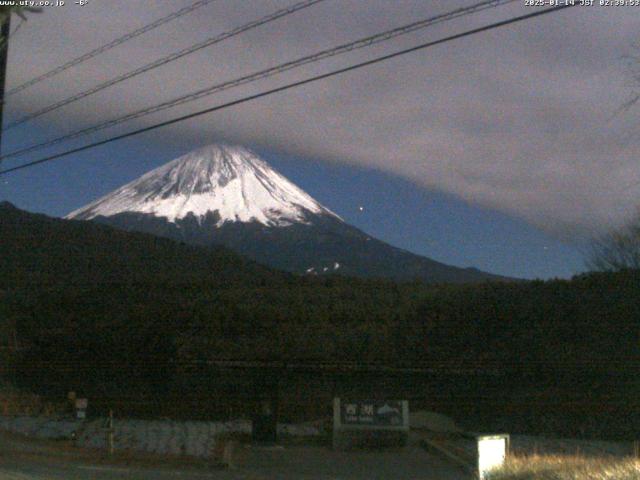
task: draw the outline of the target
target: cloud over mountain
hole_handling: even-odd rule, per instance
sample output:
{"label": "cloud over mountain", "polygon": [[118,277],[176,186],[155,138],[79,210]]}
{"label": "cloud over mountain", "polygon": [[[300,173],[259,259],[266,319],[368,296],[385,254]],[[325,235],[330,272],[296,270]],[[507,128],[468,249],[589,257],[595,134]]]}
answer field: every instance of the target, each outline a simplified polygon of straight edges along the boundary
{"label": "cloud over mountain", "polygon": [[[623,189],[640,178],[637,161],[640,141],[633,133],[638,120],[635,111],[614,115],[632,91],[621,56],[632,51],[638,28],[630,8],[593,7],[575,8],[444,45],[309,86],[177,125],[140,140],[157,144],[181,142],[194,145],[224,140],[290,154],[358,165],[384,170],[437,190],[520,217],[560,236],[586,231],[619,221],[632,210],[640,188]],[[220,81],[230,79],[325,48],[472,3],[468,1],[444,2],[397,1],[337,2],[330,0],[117,86],[37,121],[42,126],[56,121],[62,131],[117,116]],[[126,44],[55,79],[12,98],[8,116],[14,118],[142,64],[289,4],[283,0],[250,3],[221,1]],[[21,38],[11,46],[9,87],[78,55],[79,44],[86,51],[190,2],[136,4],[115,0],[107,3],[93,2],[84,8],[53,8],[29,19]],[[338,67],[531,10],[517,2],[512,6],[491,10],[295,71],[138,121],[138,127]]]}

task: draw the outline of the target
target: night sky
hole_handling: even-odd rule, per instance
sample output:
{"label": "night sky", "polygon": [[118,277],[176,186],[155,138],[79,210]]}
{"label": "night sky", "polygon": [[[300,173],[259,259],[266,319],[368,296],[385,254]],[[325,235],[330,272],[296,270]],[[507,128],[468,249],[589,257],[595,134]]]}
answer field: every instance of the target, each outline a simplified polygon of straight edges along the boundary
{"label": "night sky", "polygon": [[[374,66],[68,157],[61,160],[0,177],[0,197],[26,209],[59,217],[187,151],[218,141],[246,145],[264,156],[274,167],[347,221],[386,242],[449,264],[525,278],[569,277],[584,270],[583,254],[588,236],[621,223],[638,205],[640,174],[636,108],[619,110],[636,92],[631,56],[638,54],[640,7],[577,7],[405,56]],[[103,91],[3,134],[4,153],[285,61],[474,2],[448,1],[325,0],[321,3]],[[7,99],[5,123],[177,50],[260,17],[294,2],[265,0],[241,2],[220,0]],[[51,7],[29,19],[11,39],[8,69],[8,89],[192,2],[92,0],[85,6]],[[336,68],[533,10],[522,1],[433,27],[387,42],[124,124],[91,137],[3,163],[6,168],[53,153]]]}

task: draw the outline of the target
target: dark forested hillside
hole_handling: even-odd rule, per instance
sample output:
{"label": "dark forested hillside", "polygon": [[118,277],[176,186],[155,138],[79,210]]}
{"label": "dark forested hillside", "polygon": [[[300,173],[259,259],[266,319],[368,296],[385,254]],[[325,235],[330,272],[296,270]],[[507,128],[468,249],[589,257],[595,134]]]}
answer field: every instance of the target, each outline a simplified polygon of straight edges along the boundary
{"label": "dark forested hillside", "polygon": [[[269,270],[225,250],[191,247],[146,235],[123,232],[87,222],[64,221],[26,213],[7,205],[0,207],[0,332],[11,332],[14,326],[21,349],[11,369],[16,380],[37,389],[61,392],[72,388],[114,400],[122,391],[137,392],[156,403],[155,412],[171,413],[176,404],[157,406],[176,392],[203,395],[219,390],[222,386],[209,361],[219,359],[339,360],[428,367],[434,375],[406,380],[406,395],[433,408],[456,409],[451,413],[491,411],[493,429],[500,412],[510,417],[505,429],[519,420],[540,430],[557,413],[570,424],[567,431],[588,419],[602,426],[611,418],[624,418],[618,429],[623,432],[638,426],[640,346],[640,271],[589,274],[566,280],[470,285],[435,285],[358,280],[340,277],[301,277]],[[477,380],[485,375],[495,379],[491,390]],[[296,391],[312,391],[307,383],[317,379],[311,374]]]}
{"label": "dark forested hillside", "polygon": [[145,234],[129,233],[88,222],[60,220],[27,213],[5,204],[0,211],[0,288],[3,292],[1,310],[5,323],[16,326],[21,345],[28,345],[23,366],[31,366],[29,376],[40,375],[48,381],[73,382],[73,377],[89,381],[78,369],[65,368],[54,374],[46,373],[62,364],[91,367],[94,381],[99,381],[102,372],[110,376],[124,367],[134,369],[142,380],[155,378],[149,371],[164,363],[176,366],[202,358],[280,358],[287,356],[330,358],[336,356],[363,359],[371,357],[392,359],[396,353],[386,334],[410,308],[424,288],[421,284],[408,284],[401,287],[391,282],[356,280],[338,277],[301,277],[268,269],[221,248],[193,247]]}
{"label": "dark forested hillside", "polygon": [[39,285],[92,286],[110,284],[155,283],[159,285],[174,285],[204,282],[211,285],[238,283],[245,285],[253,285],[286,281],[289,276],[261,266],[223,248],[197,248],[149,235],[123,232],[104,226],[77,221],[66,221],[22,211],[5,202],[0,205],[0,289]]}
{"label": "dark forested hillside", "polygon": [[[629,270],[616,273],[594,273],[575,277],[571,280],[537,281],[520,284],[490,284],[462,287],[442,287],[429,291],[419,306],[417,319],[428,326],[428,336],[435,345],[444,345],[452,352],[466,352],[467,357],[509,367],[513,371],[536,372],[540,374],[559,371],[575,372],[584,371],[608,372],[614,375],[640,367],[640,271]],[[465,332],[459,335],[452,335],[453,332]]]}

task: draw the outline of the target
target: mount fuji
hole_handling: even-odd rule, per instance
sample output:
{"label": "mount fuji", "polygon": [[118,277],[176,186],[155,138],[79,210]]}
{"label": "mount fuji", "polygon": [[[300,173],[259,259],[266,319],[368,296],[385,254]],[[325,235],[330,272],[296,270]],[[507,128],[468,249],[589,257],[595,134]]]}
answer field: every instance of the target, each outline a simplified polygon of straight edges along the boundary
{"label": "mount fuji", "polygon": [[139,231],[169,238],[189,244],[202,245],[221,244],[266,265],[301,274],[322,274],[335,273],[364,277],[380,277],[401,280],[418,279],[429,282],[472,282],[507,279],[470,268],[464,269],[446,265],[392,246],[374,238],[345,222],[336,214],[322,205],[271,167],[254,153],[244,147],[224,145],[211,145],[187,154],[151,171],[97,200],[66,215],[66,219],[91,220],[129,231]]}

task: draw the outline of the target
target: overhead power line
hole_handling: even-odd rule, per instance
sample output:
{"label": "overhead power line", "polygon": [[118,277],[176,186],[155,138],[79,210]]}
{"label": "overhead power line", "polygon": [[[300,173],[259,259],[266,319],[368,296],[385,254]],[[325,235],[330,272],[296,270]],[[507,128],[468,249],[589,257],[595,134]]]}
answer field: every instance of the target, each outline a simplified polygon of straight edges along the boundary
{"label": "overhead power line", "polygon": [[13,38],[18,32],[26,21],[26,19],[24,18],[20,18],[20,22],[18,24],[14,29],[13,32],[10,33],[9,38]]}
{"label": "overhead power line", "polygon": [[396,37],[464,16],[482,11],[486,9],[513,3],[520,0],[485,0],[474,5],[457,9],[432,17],[418,21],[315,53],[310,55],[218,84],[213,85],[159,104],[139,110],[135,112],[66,134],[56,138],[10,152],[0,157],[0,161],[19,156],[73,139],[88,135],[119,124],[200,99],[219,92],[267,78],[311,63],[390,40]]}
{"label": "overhead power line", "polygon": [[223,104],[202,110],[126,133],[49,156],[11,168],[0,171],[0,175],[31,167],[76,153],[147,132],[221,110],[308,84],[335,76],[404,55],[458,39],[523,21],[569,8],[579,4],[569,4],[537,11],[480,27],[425,43],[366,61],[294,82]]}
{"label": "overhead power line", "polygon": [[283,8],[257,20],[248,23],[229,31],[218,35],[174,53],[126,73],[113,78],[96,86],[36,111],[21,118],[9,124],[4,130],[8,130],[29,121],[94,94],[114,85],[152,70],[195,52],[223,41],[260,26],[314,5],[326,0],[304,0],[288,7]]}
{"label": "overhead power line", "polygon": [[140,28],[126,34],[108,43],[69,61],[43,74],[25,82],[7,91],[5,96],[9,96],[24,90],[36,84],[59,74],[77,65],[95,57],[111,49],[150,31],[185,15],[197,9],[207,5],[218,0],[199,0],[194,3],[157,20]]}

